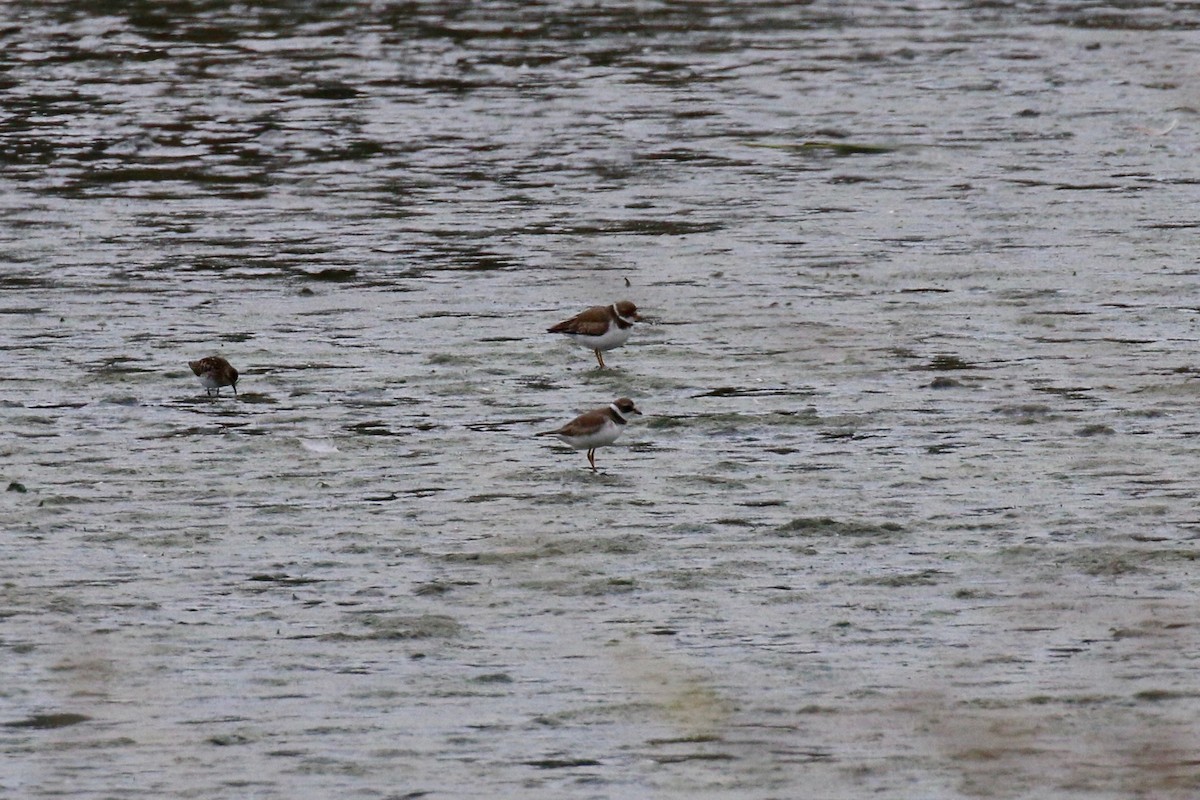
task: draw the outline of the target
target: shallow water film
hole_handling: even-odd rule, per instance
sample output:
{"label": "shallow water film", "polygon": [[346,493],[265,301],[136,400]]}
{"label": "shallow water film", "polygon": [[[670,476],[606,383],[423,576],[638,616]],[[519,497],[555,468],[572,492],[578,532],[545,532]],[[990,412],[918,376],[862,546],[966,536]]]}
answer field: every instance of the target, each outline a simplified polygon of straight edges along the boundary
{"label": "shallow water film", "polygon": [[[16,2],[0,7],[0,757],[0,796],[7,798],[907,798],[1191,798],[1200,794],[1198,374],[1200,3],[816,2]],[[629,298],[647,319],[604,361],[544,329],[588,307]],[[624,395],[644,412],[595,460],[537,434]],[[210,398],[186,362],[221,354],[241,375]]]}

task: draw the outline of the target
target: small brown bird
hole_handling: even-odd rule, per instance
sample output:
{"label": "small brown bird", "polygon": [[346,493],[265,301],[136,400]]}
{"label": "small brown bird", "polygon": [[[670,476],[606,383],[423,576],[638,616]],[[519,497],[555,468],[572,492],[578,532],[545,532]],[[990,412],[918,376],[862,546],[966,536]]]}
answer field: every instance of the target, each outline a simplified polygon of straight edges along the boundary
{"label": "small brown bird", "polygon": [[574,343],[594,350],[600,368],[605,368],[602,352],[623,345],[629,337],[634,322],[642,320],[634,303],[626,300],[607,306],[598,306],[590,308],[571,318],[548,328],[547,332],[566,334]]}
{"label": "small brown bird", "polygon": [[630,398],[619,398],[608,406],[586,412],[565,425],[555,430],[538,433],[537,436],[555,436],[572,448],[578,450],[587,450],[587,457],[592,470],[596,471],[594,456],[596,448],[611,444],[619,437],[628,421],[627,414],[642,414]]}
{"label": "small brown bird", "polygon": [[189,366],[206,390],[206,394],[211,396],[214,389],[219,398],[219,389],[223,386],[231,386],[237,395],[236,385],[239,375],[238,371],[224,358],[217,356],[212,356],[189,362]]}

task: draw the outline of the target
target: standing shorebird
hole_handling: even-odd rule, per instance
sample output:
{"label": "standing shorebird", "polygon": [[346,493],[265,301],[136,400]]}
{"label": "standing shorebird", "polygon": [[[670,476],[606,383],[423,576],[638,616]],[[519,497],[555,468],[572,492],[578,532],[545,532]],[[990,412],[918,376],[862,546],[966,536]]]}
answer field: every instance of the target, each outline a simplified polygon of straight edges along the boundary
{"label": "standing shorebird", "polygon": [[537,436],[555,436],[572,448],[578,450],[587,450],[587,457],[592,471],[596,471],[594,456],[596,448],[612,444],[621,434],[628,421],[627,414],[642,414],[630,398],[619,398],[609,405],[586,412],[565,425],[555,430],[538,433]]}
{"label": "standing shorebird", "polygon": [[626,300],[607,306],[598,306],[590,308],[571,318],[548,328],[547,332],[565,334],[575,343],[593,350],[601,368],[605,368],[602,352],[621,346],[628,340],[634,322],[642,320],[634,303]]}
{"label": "standing shorebird", "polygon": [[211,356],[189,362],[189,366],[204,387],[207,395],[211,396],[214,389],[218,398],[220,386],[230,386],[237,395],[236,385],[239,375],[238,371],[224,358],[217,356]]}

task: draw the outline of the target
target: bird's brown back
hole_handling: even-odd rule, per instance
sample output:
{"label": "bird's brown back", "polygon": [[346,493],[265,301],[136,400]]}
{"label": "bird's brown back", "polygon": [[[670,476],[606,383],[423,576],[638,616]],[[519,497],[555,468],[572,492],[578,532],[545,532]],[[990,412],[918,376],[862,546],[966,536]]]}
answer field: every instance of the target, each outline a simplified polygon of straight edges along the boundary
{"label": "bird's brown back", "polygon": [[609,306],[596,306],[586,310],[575,316],[559,323],[546,330],[552,333],[559,333],[598,336],[603,335],[608,329],[610,317]]}

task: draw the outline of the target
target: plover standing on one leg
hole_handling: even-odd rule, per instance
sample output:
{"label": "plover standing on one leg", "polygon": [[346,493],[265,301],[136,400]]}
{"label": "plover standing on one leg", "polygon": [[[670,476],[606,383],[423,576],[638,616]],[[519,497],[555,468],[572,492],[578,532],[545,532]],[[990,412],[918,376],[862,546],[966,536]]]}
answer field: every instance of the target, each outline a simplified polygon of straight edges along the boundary
{"label": "plover standing on one leg", "polygon": [[621,434],[628,421],[627,414],[642,414],[630,398],[619,398],[609,405],[586,412],[565,425],[555,430],[538,433],[537,436],[555,436],[572,448],[578,450],[587,450],[587,457],[592,470],[596,471],[594,456],[596,448],[612,444]]}
{"label": "plover standing on one leg", "polygon": [[601,368],[605,368],[602,352],[621,346],[628,340],[634,322],[642,320],[634,303],[626,300],[607,306],[598,306],[590,308],[571,318],[548,328],[547,332],[565,334],[575,343],[593,350]]}

